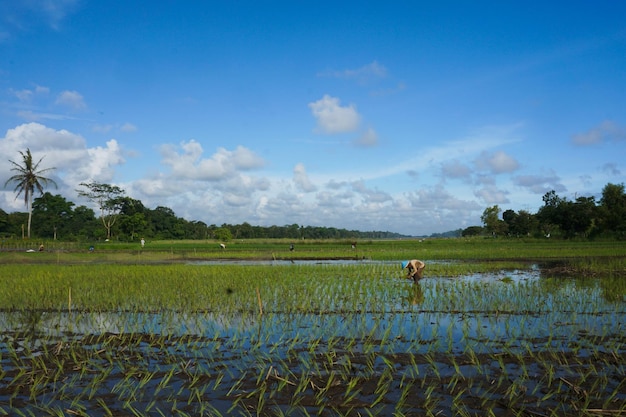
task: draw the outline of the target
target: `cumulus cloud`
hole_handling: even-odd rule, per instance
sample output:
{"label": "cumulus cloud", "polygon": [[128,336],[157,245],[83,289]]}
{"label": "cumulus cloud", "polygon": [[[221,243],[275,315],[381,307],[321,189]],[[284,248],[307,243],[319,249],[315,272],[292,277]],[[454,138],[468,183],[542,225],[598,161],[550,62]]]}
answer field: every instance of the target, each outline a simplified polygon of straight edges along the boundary
{"label": "cumulus cloud", "polygon": [[572,142],[576,145],[585,146],[597,144],[610,141],[619,141],[626,140],[626,129],[609,120],[605,120],[596,126],[585,132],[576,134],[572,136]]}
{"label": "cumulus cloud", "polygon": [[501,204],[505,204],[510,202],[507,196],[509,193],[506,191],[498,189],[495,185],[487,185],[479,189],[474,192],[475,196],[482,200],[488,205]]}
{"label": "cumulus cloud", "polygon": [[305,192],[313,192],[317,190],[317,187],[309,179],[304,166],[301,162],[294,167],[293,172],[293,180],[297,187],[301,190]]}
{"label": "cumulus cloud", "polygon": [[76,91],[69,91],[67,90],[62,92],[58,95],[56,99],[55,104],[64,106],[77,111],[83,110],[87,108],[82,95]]}
{"label": "cumulus cloud", "polygon": [[[121,148],[115,139],[109,140],[104,147],[88,147],[83,137],[66,130],[57,130],[35,122],[20,125],[7,131],[4,137],[0,139],[0,154],[5,155],[0,161],[0,180],[4,184],[10,170],[8,159],[19,160],[19,151],[30,149],[36,161],[44,157],[40,168],[57,168],[48,175],[59,185],[58,192],[70,199],[75,201],[75,189],[79,183],[94,180],[100,182],[109,182],[113,179],[116,167],[125,162]],[[12,193],[3,192],[2,197],[8,202]]]}
{"label": "cumulus cloud", "polygon": [[5,151],[10,149],[14,151],[21,150],[27,146],[31,151],[38,150],[55,149],[66,150],[84,147],[85,143],[84,139],[80,135],[73,134],[66,130],[57,130],[50,128],[38,123],[27,123],[8,130],[2,142]]}
{"label": "cumulus cloud", "polygon": [[[191,140],[175,145],[161,146],[162,163],[154,166],[150,176],[118,184],[133,198],[141,200],[148,208],[160,206],[171,208],[178,216],[211,224],[247,222],[260,225],[291,224],[319,225],[364,230],[391,230],[409,234],[429,231],[444,231],[461,226],[479,214],[474,201],[465,200],[441,188],[404,193],[399,196],[373,185],[366,179],[355,181],[340,175],[325,179],[323,190],[311,179],[302,163],[295,165],[290,176],[266,178],[254,171],[263,168],[265,163],[253,150],[240,146],[233,149],[218,148],[213,154],[205,155],[203,147],[198,141]],[[57,167],[52,176],[59,185],[59,193],[78,204],[89,204],[76,196],[77,183],[92,181],[115,183],[119,167],[125,164],[125,152],[121,143],[114,138],[96,146],[89,146],[83,137],[66,130],[56,130],[37,123],[26,123],[8,131],[0,141],[0,154],[10,156],[0,161],[0,172],[8,172],[7,159],[15,159],[18,151],[30,147],[35,157],[45,156],[44,167]],[[5,210],[23,210],[23,202],[16,201],[11,190],[0,191],[0,203]]]}
{"label": "cumulus cloud", "polygon": [[488,170],[494,174],[509,173],[519,169],[519,163],[514,158],[502,151],[498,151],[494,153],[482,152],[478,158],[475,161],[477,168],[481,170]]}
{"label": "cumulus cloud", "polygon": [[552,171],[550,171],[543,175],[521,175],[513,178],[513,183],[535,194],[544,194],[552,190],[556,191],[557,193],[567,191],[566,187],[562,184],[560,178]]}
{"label": "cumulus cloud", "polygon": [[393,220],[395,224],[405,224],[404,229],[407,234],[412,234],[411,230],[436,229],[450,230],[454,227],[461,227],[471,223],[473,218],[478,218],[477,213],[485,209],[475,201],[461,198],[453,194],[439,183],[438,185],[431,187],[418,189],[408,194],[406,200],[394,200],[394,207],[399,217]]}
{"label": "cumulus cloud", "polygon": [[320,100],[308,104],[317,122],[317,130],[322,133],[329,134],[352,132],[358,129],[361,118],[354,105],[341,107],[339,98],[332,97],[328,95],[324,95]]}
{"label": "cumulus cloud", "polygon": [[262,158],[249,149],[239,145],[235,150],[231,151],[221,147],[209,158],[201,158],[203,151],[201,144],[194,140],[186,142],[181,142],[180,147],[183,153],[179,153],[177,148],[172,145],[165,145],[161,147],[162,162],[171,168],[173,177],[181,179],[190,179],[208,181],[226,180],[229,176],[238,174],[239,171],[243,171],[261,168],[265,163]]}
{"label": "cumulus cloud", "polygon": [[356,181],[352,183],[352,189],[361,196],[364,202],[369,203],[382,203],[387,202],[393,200],[390,194],[386,192],[375,189],[368,188],[363,181]]}
{"label": "cumulus cloud", "polygon": [[105,147],[98,146],[87,150],[88,152],[90,163],[89,167],[84,170],[89,178],[95,178],[104,179],[107,181],[112,181],[114,172],[110,168],[123,163],[126,162],[122,156],[121,149],[116,139],[112,139],[107,141]]}

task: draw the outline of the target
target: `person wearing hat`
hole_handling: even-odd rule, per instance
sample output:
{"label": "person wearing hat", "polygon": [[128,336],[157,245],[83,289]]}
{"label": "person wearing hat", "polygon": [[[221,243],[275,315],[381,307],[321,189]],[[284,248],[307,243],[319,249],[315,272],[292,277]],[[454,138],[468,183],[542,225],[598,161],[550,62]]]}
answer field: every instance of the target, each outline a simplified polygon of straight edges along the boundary
{"label": "person wearing hat", "polygon": [[403,269],[408,268],[408,273],[407,278],[412,278],[416,282],[422,278],[423,271],[425,267],[425,263],[419,260],[414,259],[409,261],[404,261],[401,263]]}

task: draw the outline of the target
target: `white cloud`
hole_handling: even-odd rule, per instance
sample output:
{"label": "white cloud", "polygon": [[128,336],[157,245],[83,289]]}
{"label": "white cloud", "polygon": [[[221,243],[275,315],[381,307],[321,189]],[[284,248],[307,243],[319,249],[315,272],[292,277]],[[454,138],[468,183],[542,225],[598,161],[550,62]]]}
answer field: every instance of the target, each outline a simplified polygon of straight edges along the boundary
{"label": "white cloud", "polygon": [[120,126],[120,131],[125,132],[133,132],[137,131],[137,127],[134,124],[126,122]]}
{"label": "white cloud", "polygon": [[2,149],[2,154],[6,155],[29,148],[32,152],[39,151],[44,152],[53,151],[64,151],[78,148],[86,146],[83,138],[66,130],[55,130],[38,123],[27,123],[8,130],[4,138],[0,142]]}
{"label": "white cloud", "polygon": [[494,174],[509,173],[519,169],[519,163],[514,158],[502,151],[498,151],[494,153],[490,153],[483,151],[476,160],[475,163],[478,169],[487,170]]}
{"label": "white cloud", "polygon": [[47,95],[49,92],[49,88],[37,85],[36,85],[34,89],[28,89],[16,90],[10,89],[9,92],[14,96],[21,102],[25,103],[29,103],[36,96]]}
{"label": "white cloud", "polygon": [[[50,90],[48,87],[37,85],[31,89],[25,89],[19,90],[9,89],[9,95],[18,99],[11,103],[7,103],[9,108],[13,108],[16,115],[21,118],[28,121],[55,120],[71,120],[75,118],[66,114],[52,113],[41,109],[49,109],[51,104],[48,97]],[[61,106],[72,111],[83,110],[87,108],[81,95],[74,91],[65,91],[57,95],[53,104],[57,106]]]}
{"label": "white cloud", "polygon": [[30,102],[34,94],[32,90],[25,89],[23,90],[12,91],[13,94],[19,101],[24,102]]}
{"label": "white cloud", "polygon": [[97,124],[92,126],[92,131],[98,133],[107,133],[111,131],[114,127],[112,124],[107,124],[103,125],[101,124]]}
{"label": "white cloud", "polygon": [[[419,234],[450,230],[478,223],[485,204],[500,204],[510,196],[497,188],[488,167],[476,176],[469,174],[468,162],[482,152],[503,145],[502,137],[495,141],[473,137],[424,149],[419,159],[406,154],[406,164],[398,160],[400,167],[376,164],[360,172],[325,172],[311,177],[302,162],[269,178],[264,174],[265,161],[252,149],[237,145],[232,149],[219,148],[212,154],[205,155],[201,142],[191,140],[175,145],[163,145],[160,149],[163,160],[152,165],[150,176],[125,183],[117,183],[133,198],[141,200],[148,208],[170,207],[178,216],[211,224],[235,224],[246,222],[257,225],[290,224],[318,225],[363,230],[389,230],[409,234]],[[116,181],[118,169],[129,155],[118,140],[110,139],[101,145],[88,147],[84,138],[68,131],[52,129],[38,123],[27,123],[10,130],[0,142],[0,154],[13,155],[29,146],[36,157],[45,156],[44,166],[57,166],[54,179],[60,184],[59,192],[78,204],[88,204],[75,196],[78,182],[93,180],[110,183]],[[478,191],[468,186],[453,188],[438,184],[430,188],[418,182],[427,182],[439,171],[461,179],[466,174],[475,177]],[[2,206],[23,210],[23,203],[13,202],[15,194],[8,190],[0,194]],[[420,172],[410,182],[406,179],[407,166]],[[498,167],[496,154],[488,154],[494,166]],[[7,172],[6,160],[0,162],[0,172]],[[519,187],[531,186],[519,177]],[[544,180],[550,180],[549,175],[544,175]]]}
{"label": "white cloud", "polygon": [[34,112],[30,110],[23,110],[17,112],[17,116],[25,120],[30,121],[53,120],[68,120],[73,118],[66,115],[60,114],[40,112]]}
{"label": "white cloud", "polygon": [[475,191],[474,193],[477,197],[483,201],[489,206],[496,204],[505,204],[510,202],[507,196],[510,193],[506,191],[498,189],[494,184],[490,185],[487,185]]}
{"label": "white cloud", "polygon": [[391,201],[393,199],[389,193],[375,189],[368,188],[362,180],[352,182],[352,189],[361,196],[364,202],[368,204],[373,203],[383,203]]}
{"label": "white cloud", "polygon": [[479,219],[479,214],[485,208],[473,200],[464,199],[446,189],[439,184],[433,187],[421,188],[409,193],[405,199],[395,199],[393,208],[395,215],[391,222],[397,226],[393,229],[409,234],[421,234],[423,230],[436,231],[447,231],[457,228],[461,228],[475,223]]}
{"label": "white cloud", "polygon": [[82,95],[76,91],[69,91],[67,90],[60,93],[57,97],[55,104],[64,106],[77,111],[83,110],[87,108]]}
{"label": "white cloud", "polygon": [[133,132],[137,131],[137,127],[131,123],[125,122],[127,123],[119,124],[96,124],[91,127],[91,131],[98,133],[106,133],[110,132],[114,130],[126,133]]}
{"label": "white cloud", "polygon": [[[66,130],[56,130],[37,123],[25,123],[7,131],[4,138],[0,138],[0,154],[8,156],[0,159],[0,179],[3,185],[10,171],[8,159],[15,160],[19,155],[19,151],[30,149],[36,161],[43,158],[40,168],[57,168],[49,172],[49,176],[59,185],[58,192],[72,201],[76,201],[75,189],[80,182],[85,182],[91,179],[100,182],[110,182],[114,178],[115,168],[124,163],[123,152],[115,139],[109,140],[104,147],[97,146],[90,149],[83,137]],[[10,192],[5,192],[4,200],[9,201]]]}
{"label": "white cloud", "polygon": [[299,163],[294,167],[293,172],[293,180],[297,187],[301,190],[305,192],[313,192],[317,190],[317,188],[309,179],[303,164]]}
{"label": "white cloud", "polygon": [[79,176],[95,180],[99,182],[109,182],[113,180],[114,172],[112,168],[125,162],[119,144],[115,139],[108,140],[105,147],[98,146],[87,150],[89,164],[77,170]]}
{"label": "white cloud", "polygon": [[387,75],[387,69],[376,61],[372,62],[356,69],[332,70],[325,71],[318,74],[319,76],[351,79],[355,79],[361,82],[364,82],[373,78],[385,78]]}
{"label": "white cloud", "polygon": [[446,178],[454,178],[452,179],[461,178],[469,178],[472,172],[470,168],[466,165],[462,163],[457,159],[455,159],[450,161],[446,161],[441,164],[441,169],[442,175]]}
{"label": "white cloud", "polygon": [[605,120],[598,125],[583,133],[579,133],[572,136],[572,141],[574,144],[583,146],[596,144],[609,141],[617,141],[626,140],[626,129],[609,120]]}
{"label": "white cloud", "polygon": [[535,194],[544,194],[552,190],[556,191],[558,193],[566,191],[566,187],[561,183],[561,179],[552,171],[550,171],[543,175],[520,175],[513,178],[513,183]]}
{"label": "white cloud", "polygon": [[[39,25],[42,22],[54,29],[58,30],[63,19],[74,10],[80,0],[23,0],[19,1],[12,1],[0,2],[0,17],[12,30],[23,31],[31,27]],[[10,37],[10,32],[6,32],[6,37]]]}
{"label": "white cloud", "polygon": [[360,117],[354,105],[350,105],[346,107],[341,107],[339,99],[325,94],[323,98],[308,105],[317,121],[318,132],[329,134],[351,132],[358,129],[360,122]]}
{"label": "white cloud", "polygon": [[237,175],[239,171],[251,170],[263,167],[265,163],[262,158],[258,156],[252,151],[239,145],[234,151],[229,151],[224,148],[218,148],[217,152],[207,159],[202,159],[203,149],[200,143],[194,140],[190,141],[181,143],[182,153],[178,153],[177,149],[171,145],[165,145],[161,147],[161,153],[163,158],[162,162],[171,168],[172,172],[174,178],[183,179],[190,179],[210,181],[224,180],[233,175]]}

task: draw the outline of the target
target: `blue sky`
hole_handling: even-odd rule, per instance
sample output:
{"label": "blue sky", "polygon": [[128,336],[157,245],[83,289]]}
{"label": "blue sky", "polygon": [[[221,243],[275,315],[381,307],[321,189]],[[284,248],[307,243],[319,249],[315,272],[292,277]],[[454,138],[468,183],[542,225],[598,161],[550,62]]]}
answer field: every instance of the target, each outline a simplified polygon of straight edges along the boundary
{"label": "blue sky", "polygon": [[[2,185],[10,175],[8,159],[19,160],[18,151],[30,148],[36,159],[44,157],[41,167],[57,167],[52,176],[60,187],[47,190],[83,205],[75,190],[80,182],[93,180],[117,185],[149,207],[168,206],[179,216],[209,224],[297,225],[392,231],[410,235],[426,235],[480,224],[480,214],[489,206],[534,212],[543,204],[542,195],[553,189],[562,197],[599,196],[606,183],[624,183],[626,133],[626,4],[616,1],[580,2],[462,2],[150,1],[21,0],[0,3],[0,173]],[[0,191],[0,207],[8,212],[26,210],[10,186]]]}

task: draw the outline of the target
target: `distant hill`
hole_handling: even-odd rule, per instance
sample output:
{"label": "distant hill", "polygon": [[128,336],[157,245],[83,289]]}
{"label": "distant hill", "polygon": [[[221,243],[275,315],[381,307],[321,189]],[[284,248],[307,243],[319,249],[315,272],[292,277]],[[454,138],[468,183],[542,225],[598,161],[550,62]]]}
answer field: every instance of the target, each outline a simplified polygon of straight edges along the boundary
{"label": "distant hill", "polygon": [[462,229],[456,229],[458,230],[454,230],[441,233],[434,233],[429,236],[432,238],[446,238],[461,237],[462,233]]}

